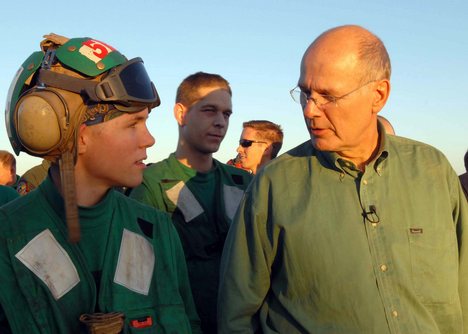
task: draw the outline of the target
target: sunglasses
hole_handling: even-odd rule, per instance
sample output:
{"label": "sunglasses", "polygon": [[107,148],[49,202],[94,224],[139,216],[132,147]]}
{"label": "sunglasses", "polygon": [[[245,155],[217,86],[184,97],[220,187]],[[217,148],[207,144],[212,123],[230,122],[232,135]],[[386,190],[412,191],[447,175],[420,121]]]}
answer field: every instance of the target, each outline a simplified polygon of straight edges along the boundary
{"label": "sunglasses", "polygon": [[253,143],[263,143],[267,144],[267,142],[261,141],[250,140],[244,139],[240,139],[238,144],[244,148],[250,147]]}

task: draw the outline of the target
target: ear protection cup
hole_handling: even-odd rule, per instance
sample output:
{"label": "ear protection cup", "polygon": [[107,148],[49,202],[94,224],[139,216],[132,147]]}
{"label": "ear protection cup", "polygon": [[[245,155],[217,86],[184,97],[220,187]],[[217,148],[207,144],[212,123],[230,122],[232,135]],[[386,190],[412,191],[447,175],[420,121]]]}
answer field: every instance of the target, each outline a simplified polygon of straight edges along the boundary
{"label": "ear protection cup", "polygon": [[17,104],[15,112],[15,126],[18,137],[25,150],[34,155],[45,155],[60,146],[63,140],[63,129],[69,126],[69,116],[67,104],[63,97],[58,93],[50,89],[40,88],[26,92],[20,99]]}
{"label": "ear protection cup", "polygon": [[67,103],[63,97],[59,93],[54,90],[45,88],[38,88],[27,92],[19,99],[15,112],[15,125],[19,140],[27,152],[33,155],[43,156],[58,148],[63,143],[64,137],[64,133],[69,125],[69,112]]}
{"label": "ear protection cup", "polygon": [[63,152],[68,151],[73,152],[76,144],[76,135],[79,125],[84,121],[87,108],[83,101],[82,97],[78,94],[59,89],[38,87],[27,91],[21,96],[16,105],[13,117],[15,130],[23,151],[35,156],[42,157],[59,157]]}

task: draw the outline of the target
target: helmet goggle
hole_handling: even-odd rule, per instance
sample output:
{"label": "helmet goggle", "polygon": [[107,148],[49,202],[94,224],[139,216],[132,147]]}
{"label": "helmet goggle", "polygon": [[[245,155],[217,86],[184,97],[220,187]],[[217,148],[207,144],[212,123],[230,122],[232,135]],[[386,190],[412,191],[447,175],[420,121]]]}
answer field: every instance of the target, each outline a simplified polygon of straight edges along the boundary
{"label": "helmet goggle", "polygon": [[100,82],[97,85],[95,89],[96,94],[100,101],[111,102],[114,104],[120,104],[129,107],[133,105],[149,105],[152,107],[156,107],[160,104],[160,100],[154,85],[150,79],[145,69],[141,58],[135,58],[127,62],[110,70],[108,75]]}
{"label": "helmet goggle", "polygon": [[145,107],[153,108],[159,106],[160,102],[158,94],[154,85],[150,79],[146,71],[141,58],[135,58],[113,68],[105,75],[101,81],[95,81],[77,78],[63,74],[44,69],[40,71],[38,81],[46,86],[59,88],[73,92],[86,95],[87,99],[86,103],[113,103],[117,109],[128,112],[138,111]]}

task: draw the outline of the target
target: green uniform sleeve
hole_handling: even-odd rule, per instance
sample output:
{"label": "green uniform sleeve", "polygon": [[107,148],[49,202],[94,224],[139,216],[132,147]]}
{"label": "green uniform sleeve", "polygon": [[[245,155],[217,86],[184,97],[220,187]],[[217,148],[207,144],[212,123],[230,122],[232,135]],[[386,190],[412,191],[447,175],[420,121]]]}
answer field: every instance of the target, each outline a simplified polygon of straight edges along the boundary
{"label": "green uniform sleeve", "polygon": [[160,187],[156,185],[151,186],[151,184],[144,179],[142,183],[137,187],[132,190],[128,196],[132,198],[143,203],[161,210],[166,211],[163,199],[162,200],[162,195],[160,191]]}
{"label": "green uniform sleeve", "polygon": [[0,206],[9,202],[18,197],[19,197],[19,195],[13,188],[6,186],[0,185]]}
{"label": "green uniform sleeve", "polygon": [[[8,216],[0,208],[0,283],[0,333],[24,333],[28,332],[26,329],[32,328],[32,315],[30,314],[30,310],[24,298],[18,298],[18,292],[20,289],[14,270],[11,264],[11,260],[7,244],[8,240],[4,237],[9,226],[12,223]],[[18,309],[24,310],[23,314],[18,314],[14,311]]]}
{"label": "green uniform sleeve", "polygon": [[230,228],[223,252],[223,256],[221,261],[220,286],[218,298],[218,325],[219,333],[253,333],[259,328],[258,313],[270,287],[270,273],[277,247],[278,230],[268,228],[268,209],[270,204],[262,200],[262,193],[267,193],[268,185],[264,182],[254,179],[255,184],[246,193],[237,213],[233,224]]}
{"label": "green uniform sleeve", "polygon": [[[10,327],[4,311],[3,304],[7,302],[5,295],[7,294],[4,290],[0,288],[0,333],[3,333],[7,334],[11,333]],[[6,240],[2,237],[0,240],[0,268],[2,268],[2,273],[6,272],[9,279],[13,279],[14,276],[10,270],[9,266],[7,265],[8,261],[4,258],[7,253]],[[0,211],[0,220],[2,223],[6,223],[6,217]]]}

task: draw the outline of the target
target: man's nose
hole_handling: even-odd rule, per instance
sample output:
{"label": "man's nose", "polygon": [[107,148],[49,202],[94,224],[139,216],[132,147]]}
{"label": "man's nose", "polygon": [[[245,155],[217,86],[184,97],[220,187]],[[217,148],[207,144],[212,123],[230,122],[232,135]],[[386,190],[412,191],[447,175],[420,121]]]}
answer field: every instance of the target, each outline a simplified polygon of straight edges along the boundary
{"label": "man's nose", "polygon": [[323,111],[318,107],[313,99],[308,99],[303,107],[303,113],[306,118],[312,118],[317,117],[322,115]]}
{"label": "man's nose", "polygon": [[223,113],[217,113],[217,114],[214,121],[214,125],[218,127],[226,127],[227,123],[227,119],[225,117]]}
{"label": "man's nose", "polygon": [[147,126],[145,125],[144,133],[142,135],[142,147],[144,147],[148,148],[154,145],[155,143],[155,139],[151,133],[150,132]]}

